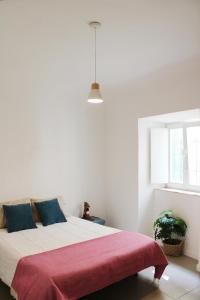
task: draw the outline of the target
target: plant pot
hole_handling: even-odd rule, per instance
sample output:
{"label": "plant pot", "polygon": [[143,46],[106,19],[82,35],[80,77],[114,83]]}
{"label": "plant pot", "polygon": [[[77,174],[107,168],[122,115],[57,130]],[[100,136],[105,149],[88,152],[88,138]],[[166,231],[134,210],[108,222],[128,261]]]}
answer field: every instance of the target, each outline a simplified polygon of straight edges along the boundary
{"label": "plant pot", "polygon": [[181,241],[179,244],[175,245],[168,244],[163,242],[163,249],[165,254],[170,256],[174,256],[176,257],[181,256],[183,252],[184,242],[185,241]]}

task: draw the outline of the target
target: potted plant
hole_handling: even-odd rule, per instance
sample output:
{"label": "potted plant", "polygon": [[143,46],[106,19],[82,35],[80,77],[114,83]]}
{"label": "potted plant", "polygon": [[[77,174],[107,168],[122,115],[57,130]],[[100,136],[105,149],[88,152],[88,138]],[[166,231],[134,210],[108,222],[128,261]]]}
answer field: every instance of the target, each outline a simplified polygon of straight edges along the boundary
{"label": "potted plant", "polygon": [[163,245],[163,249],[166,255],[176,256],[180,256],[182,254],[183,250],[184,242],[187,229],[187,225],[183,219],[174,215],[173,211],[169,210],[167,211],[163,211],[154,223],[155,239],[156,240],[161,240]]}

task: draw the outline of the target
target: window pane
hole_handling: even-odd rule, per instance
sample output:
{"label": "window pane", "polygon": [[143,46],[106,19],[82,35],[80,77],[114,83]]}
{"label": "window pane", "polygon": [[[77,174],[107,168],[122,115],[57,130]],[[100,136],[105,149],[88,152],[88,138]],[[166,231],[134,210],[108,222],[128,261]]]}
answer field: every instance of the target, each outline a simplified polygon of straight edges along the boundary
{"label": "window pane", "polygon": [[191,127],[187,128],[187,133],[188,153],[188,159],[189,177],[189,184],[192,185],[200,185],[200,126],[194,126],[196,127]]}
{"label": "window pane", "polygon": [[183,129],[181,128],[177,128],[173,129],[170,129],[170,182],[174,183],[178,183],[183,184]]}

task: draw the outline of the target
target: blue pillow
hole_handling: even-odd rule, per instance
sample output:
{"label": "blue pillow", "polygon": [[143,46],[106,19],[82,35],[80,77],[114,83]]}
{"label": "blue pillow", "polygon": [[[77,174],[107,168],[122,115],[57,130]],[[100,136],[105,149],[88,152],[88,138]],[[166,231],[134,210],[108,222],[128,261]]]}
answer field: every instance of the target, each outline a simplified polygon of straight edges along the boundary
{"label": "blue pillow", "polygon": [[6,220],[6,224],[7,230],[9,233],[22,230],[29,229],[37,228],[37,227],[33,219],[31,205],[29,204],[21,204],[17,205],[3,205],[3,208]]}
{"label": "blue pillow", "polygon": [[41,202],[35,202],[35,204],[41,219],[43,225],[46,226],[56,223],[67,222],[67,221],[60,207],[57,199],[52,199],[54,200],[50,200]]}

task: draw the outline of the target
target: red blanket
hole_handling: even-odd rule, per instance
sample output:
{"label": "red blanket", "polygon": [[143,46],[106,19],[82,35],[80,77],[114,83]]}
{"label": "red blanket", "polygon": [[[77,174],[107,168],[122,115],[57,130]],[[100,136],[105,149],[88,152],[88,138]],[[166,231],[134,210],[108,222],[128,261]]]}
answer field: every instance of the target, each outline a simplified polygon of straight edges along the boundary
{"label": "red blanket", "polygon": [[12,284],[12,286],[17,293],[19,300],[69,300],[76,299],[101,289],[115,282],[119,281],[144,269],[150,266],[155,266],[155,278],[160,278],[167,264],[167,260],[158,244],[150,238],[141,234],[123,231],[111,235],[83,242],[46,252],[25,257],[19,260]]}

